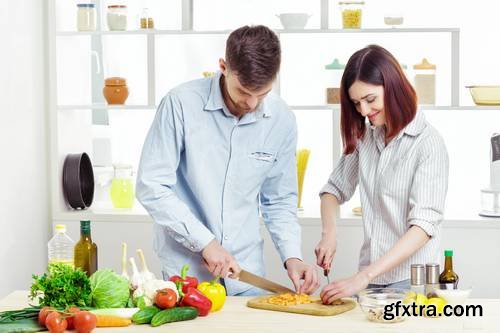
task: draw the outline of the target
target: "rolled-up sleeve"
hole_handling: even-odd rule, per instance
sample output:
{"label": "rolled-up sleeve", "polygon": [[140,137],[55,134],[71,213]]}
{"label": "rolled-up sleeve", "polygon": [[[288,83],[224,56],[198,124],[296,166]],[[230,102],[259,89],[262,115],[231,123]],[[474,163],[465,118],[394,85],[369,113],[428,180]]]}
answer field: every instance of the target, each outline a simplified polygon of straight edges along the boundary
{"label": "rolled-up sleeve", "polygon": [[409,206],[408,223],[410,226],[415,225],[420,227],[431,237],[435,234],[443,219],[445,201],[448,185],[449,162],[448,155],[444,142],[440,136],[436,136],[426,142],[422,146],[421,159],[414,176],[409,198]]}
{"label": "rolled-up sleeve", "polygon": [[277,159],[262,186],[260,194],[261,210],[264,222],[279,253],[283,263],[290,258],[297,258],[302,260],[301,245],[301,229],[297,219],[297,173],[296,158],[297,130],[294,118],[290,126],[290,133],[285,140],[277,156]]}
{"label": "rolled-up sleeve", "polygon": [[341,204],[349,200],[353,196],[359,181],[359,153],[357,149],[349,155],[343,154],[341,157],[336,167],[330,176],[327,183],[323,187],[320,192],[320,196],[325,193],[330,193],[336,197],[339,204]]}
{"label": "rolled-up sleeve", "polygon": [[200,252],[214,237],[210,230],[195,217],[188,207],[175,193],[172,188],[177,182],[176,172],[180,162],[180,157],[184,147],[184,132],[181,106],[175,97],[170,94],[164,98],[159,106],[154,120],[146,138],[143,148],[137,177],[136,192],[136,197],[148,212],[156,223],[165,227],[172,238],[193,252]]}

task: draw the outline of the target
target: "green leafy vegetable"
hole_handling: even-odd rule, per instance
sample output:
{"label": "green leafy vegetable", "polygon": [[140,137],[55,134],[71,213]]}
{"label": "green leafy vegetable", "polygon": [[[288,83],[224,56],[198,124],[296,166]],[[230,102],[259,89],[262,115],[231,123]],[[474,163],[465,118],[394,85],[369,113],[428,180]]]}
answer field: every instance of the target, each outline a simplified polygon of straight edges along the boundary
{"label": "green leafy vegetable", "polygon": [[109,269],[97,270],[90,278],[90,281],[92,290],[91,297],[91,304],[98,308],[122,308],[126,307],[130,296],[129,285],[126,278],[117,274]]}
{"label": "green leafy vegetable", "polygon": [[74,269],[66,264],[58,263],[48,265],[48,273],[45,273],[41,276],[33,275],[33,283],[31,287],[30,298],[32,300],[38,298],[39,304],[45,306],[60,307],[65,308],[71,306],[85,307],[90,305],[91,285],[86,273],[79,269]]}

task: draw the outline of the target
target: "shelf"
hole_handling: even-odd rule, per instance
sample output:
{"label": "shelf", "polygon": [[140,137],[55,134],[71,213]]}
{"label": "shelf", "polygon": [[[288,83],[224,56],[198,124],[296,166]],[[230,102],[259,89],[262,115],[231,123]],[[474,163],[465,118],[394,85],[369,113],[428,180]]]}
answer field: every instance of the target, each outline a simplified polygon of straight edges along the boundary
{"label": "shelf", "polygon": [[[303,34],[318,33],[322,34],[341,33],[452,33],[459,32],[459,28],[375,28],[371,29],[273,29],[278,34]],[[71,31],[63,31],[57,32],[57,36],[74,36],[97,35],[181,35],[211,35],[218,34],[225,35],[230,34],[232,30],[159,30],[152,29],[148,30],[138,30],[116,31],[91,31],[87,32]]]}
{"label": "shelf", "polygon": [[[466,106],[460,106],[442,105],[438,106],[428,105],[419,105],[417,109],[424,110],[442,110],[446,111],[448,110],[452,111],[471,110],[500,110],[500,105],[496,106],[478,106],[474,105]],[[321,105],[290,105],[289,108],[293,110],[340,110],[340,104],[325,104]]]}
{"label": "shelf", "polygon": [[93,104],[89,105],[61,105],[57,106],[57,110],[80,110],[89,109],[93,110],[97,109],[112,110],[118,109],[127,110],[135,110],[156,109],[156,105],[118,105],[98,104]]}

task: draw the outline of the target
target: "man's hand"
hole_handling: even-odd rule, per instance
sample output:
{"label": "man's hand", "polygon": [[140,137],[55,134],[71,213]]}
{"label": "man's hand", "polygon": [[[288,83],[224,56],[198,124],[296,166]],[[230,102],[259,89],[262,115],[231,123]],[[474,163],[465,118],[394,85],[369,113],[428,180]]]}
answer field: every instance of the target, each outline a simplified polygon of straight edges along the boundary
{"label": "man's hand", "polygon": [[[300,294],[300,293],[311,294],[319,287],[319,280],[318,275],[316,271],[312,266],[307,264],[296,258],[291,258],[286,261],[286,266],[288,274],[294,285],[296,292]],[[300,280],[305,280],[301,285]]]}
{"label": "man's hand", "polygon": [[367,273],[362,271],[351,277],[333,282],[329,284],[321,291],[320,296],[322,300],[323,304],[330,304],[334,301],[343,297],[347,297],[351,296],[364,289],[369,285],[370,279]]}
{"label": "man's hand", "polygon": [[314,251],[317,259],[317,265],[324,269],[330,269],[333,258],[336,252],[336,236],[334,232],[330,232],[328,233],[324,233],[320,241],[316,247]]}
{"label": "man's hand", "polygon": [[231,272],[231,278],[238,278],[241,269],[236,261],[233,256],[218,243],[216,239],[214,239],[204,248],[202,252],[202,256],[204,260],[204,264],[207,269],[212,273],[214,277],[219,276],[225,278]]}

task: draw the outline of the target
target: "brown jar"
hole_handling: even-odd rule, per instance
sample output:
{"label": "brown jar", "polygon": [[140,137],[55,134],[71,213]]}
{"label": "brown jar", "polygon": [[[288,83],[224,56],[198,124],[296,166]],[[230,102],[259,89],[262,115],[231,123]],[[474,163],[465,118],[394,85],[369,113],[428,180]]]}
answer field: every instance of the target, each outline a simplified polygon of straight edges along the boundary
{"label": "brown jar", "polygon": [[112,77],[105,79],[105,86],[103,89],[103,94],[108,104],[124,104],[129,94],[128,88],[126,84],[126,79],[119,77]]}

